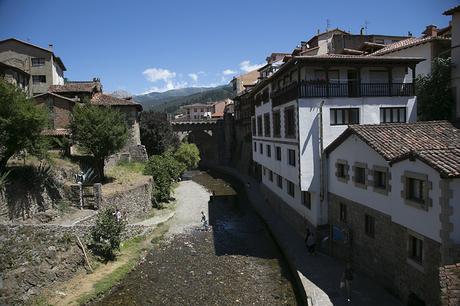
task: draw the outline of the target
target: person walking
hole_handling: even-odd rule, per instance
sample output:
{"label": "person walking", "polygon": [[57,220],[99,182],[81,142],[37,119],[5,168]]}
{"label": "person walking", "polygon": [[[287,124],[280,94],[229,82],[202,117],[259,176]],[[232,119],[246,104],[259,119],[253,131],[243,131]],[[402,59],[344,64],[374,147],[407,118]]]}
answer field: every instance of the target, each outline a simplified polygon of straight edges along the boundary
{"label": "person walking", "polygon": [[316,237],[314,233],[312,232],[311,231],[308,237],[306,242],[308,251],[310,255],[315,255],[316,241]]}
{"label": "person walking", "polygon": [[348,261],[345,268],[342,278],[342,282],[341,282],[344,286],[346,290],[347,298],[347,302],[350,302],[351,300],[351,293],[352,289],[351,289],[354,273],[352,266],[350,261]]}
{"label": "person walking", "polygon": [[203,211],[201,211],[201,221],[203,225],[203,227],[205,231],[208,231],[208,222],[206,217]]}

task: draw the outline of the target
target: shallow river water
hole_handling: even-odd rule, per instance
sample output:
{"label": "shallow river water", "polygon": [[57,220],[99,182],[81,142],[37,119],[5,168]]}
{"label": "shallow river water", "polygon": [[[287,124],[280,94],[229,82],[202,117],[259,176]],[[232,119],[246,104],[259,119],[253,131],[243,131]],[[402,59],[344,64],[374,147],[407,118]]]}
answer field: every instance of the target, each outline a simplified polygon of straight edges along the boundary
{"label": "shallow river water", "polygon": [[207,204],[211,230],[205,231],[196,226],[183,232],[158,241],[142,262],[103,298],[91,305],[294,305],[298,304],[287,265],[263,222],[249,205],[246,196],[236,184],[232,187],[230,179],[224,179],[215,174],[201,172],[194,175],[192,179],[215,194]]}

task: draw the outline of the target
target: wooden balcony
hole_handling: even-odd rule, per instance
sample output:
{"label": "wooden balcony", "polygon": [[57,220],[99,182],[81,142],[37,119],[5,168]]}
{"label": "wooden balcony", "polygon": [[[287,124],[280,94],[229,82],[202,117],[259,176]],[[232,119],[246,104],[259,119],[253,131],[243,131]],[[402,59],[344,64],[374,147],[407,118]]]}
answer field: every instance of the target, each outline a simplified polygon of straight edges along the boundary
{"label": "wooden balcony", "polygon": [[323,98],[346,97],[380,97],[403,96],[414,96],[414,87],[412,83],[358,83],[357,81],[341,82],[306,81],[302,81],[299,86],[297,82],[294,82],[283,88],[271,93],[272,102],[272,106],[275,107],[299,98]]}

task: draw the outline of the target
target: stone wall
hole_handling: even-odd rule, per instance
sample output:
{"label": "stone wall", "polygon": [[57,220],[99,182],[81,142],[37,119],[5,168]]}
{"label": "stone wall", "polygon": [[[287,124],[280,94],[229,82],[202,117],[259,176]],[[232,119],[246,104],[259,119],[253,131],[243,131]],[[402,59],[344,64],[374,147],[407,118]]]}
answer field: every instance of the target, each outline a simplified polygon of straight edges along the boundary
{"label": "stone wall", "polygon": [[460,304],[460,262],[455,265],[447,265],[440,268],[439,274],[441,290],[441,305],[446,306],[456,306]]}
{"label": "stone wall", "polygon": [[102,187],[102,202],[99,209],[103,209],[107,207],[112,207],[117,208],[121,211],[123,219],[131,221],[145,217],[145,214],[151,210],[152,206],[152,190],[153,182],[152,178],[146,176],[143,180],[139,180],[136,184],[113,192],[109,192]]}
{"label": "stone wall", "polygon": [[[441,244],[423,236],[423,261],[420,265],[408,259],[408,235],[412,233],[406,228],[393,222],[389,216],[365,206],[330,193],[329,198],[329,221],[331,225],[350,231],[351,243],[340,241],[331,242],[331,251],[333,256],[346,260],[350,257],[354,267],[377,281],[385,288],[400,298],[405,303],[411,300],[421,299],[428,305],[440,305],[439,265],[441,260]],[[365,214],[374,218],[374,235],[369,235],[365,230]],[[340,202],[346,206],[346,219],[341,221],[340,214]]]}
{"label": "stone wall", "polygon": [[0,305],[13,305],[22,304],[26,301],[38,295],[42,289],[54,283],[64,281],[72,277],[74,273],[85,269],[85,260],[81,249],[77,246],[75,235],[79,236],[83,243],[89,239],[89,227],[69,227],[42,225],[38,226],[26,225],[0,225]]}

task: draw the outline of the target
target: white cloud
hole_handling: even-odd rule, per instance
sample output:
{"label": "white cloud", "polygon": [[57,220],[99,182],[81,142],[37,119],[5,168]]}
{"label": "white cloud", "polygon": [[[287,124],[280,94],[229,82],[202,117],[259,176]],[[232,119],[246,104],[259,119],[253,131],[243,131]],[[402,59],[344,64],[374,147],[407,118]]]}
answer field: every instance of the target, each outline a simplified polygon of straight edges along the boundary
{"label": "white cloud", "polygon": [[196,73],[189,73],[188,75],[192,80],[196,82],[197,80],[198,82],[198,74]]}
{"label": "white cloud", "polygon": [[237,73],[236,71],[229,69],[227,69],[223,71],[222,74],[225,75],[232,75]]}
{"label": "white cloud", "polygon": [[263,64],[251,64],[249,60],[245,60],[239,64],[241,70],[245,72],[247,72],[255,70],[265,65]]}
{"label": "white cloud", "polygon": [[177,74],[166,69],[158,68],[149,68],[145,70],[144,69],[143,74],[147,80],[154,83],[161,80],[167,82],[167,81],[175,78]]}
{"label": "white cloud", "polygon": [[147,94],[153,92],[163,92],[175,89],[178,89],[187,87],[190,85],[186,82],[176,82],[169,80],[168,82],[167,80],[163,86],[153,86],[151,87],[147,90],[140,94]]}

